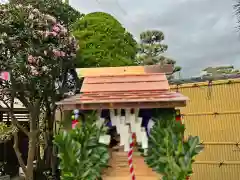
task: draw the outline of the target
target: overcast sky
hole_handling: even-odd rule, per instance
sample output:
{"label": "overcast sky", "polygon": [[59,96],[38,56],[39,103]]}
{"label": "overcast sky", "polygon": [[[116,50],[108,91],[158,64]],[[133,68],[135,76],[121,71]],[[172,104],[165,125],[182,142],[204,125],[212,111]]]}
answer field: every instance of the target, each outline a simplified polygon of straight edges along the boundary
{"label": "overcast sky", "polygon": [[119,21],[137,38],[142,31],[151,29],[155,29],[163,31],[165,35],[165,42],[169,47],[167,55],[177,61],[177,64],[183,67],[183,76],[192,76],[199,75],[201,69],[209,66],[228,65],[233,65],[237,68],[240,68],[240,32],[237,32],[236,25],[236,21],[233,8],[234,0],[70,0],[70,4],[81,12],[86,13],[100,11],[110,13]]}

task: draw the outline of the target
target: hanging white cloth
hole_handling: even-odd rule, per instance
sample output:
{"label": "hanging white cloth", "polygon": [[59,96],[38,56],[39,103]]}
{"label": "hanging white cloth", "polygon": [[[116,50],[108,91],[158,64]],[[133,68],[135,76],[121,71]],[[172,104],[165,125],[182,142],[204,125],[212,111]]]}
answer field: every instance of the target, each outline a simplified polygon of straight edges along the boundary
{"label": "hanging white cloth", "polygon": [[150,133],[151,130],[155,124],[155,122],[151,119],[150,119],[147,126],[148,133]]}
{"label": "hanging white cloth", "polygon": [[137,143],[141,143],[142,140],[141,135],[142,137],[141,129],[142,119],[143,118],[139,117],[138,116],[137,121],[135,125],[136,131],[136,139]]}
{"label": "hanging white cloth", "polygon": [[120,134],[120,116],[116,115],[118,116],[115,116],[115,121],[117,134]]}
{"label": "hanging white cloth", "polygon": [[120,146],[123,146],[124,144],[124,138],[125,128],[124,130],[125,126],[124,124],[120,124]]}
{"label": "hanging white cloth", "polygon": [[110,111],[110,118],[112,126],[116,126],[116,120],[115,111],[116,110],[112,109]]}
{"label": "hanging white cloth", "polygon": [[135,114],[131,114],[129,118],[130,120],[131,129],[132,133],[136,133],[136,125]]}
{"label": "hanging white cloth", "polygon": [[130,123],[130,116],[131,114],[130,109],[125,109],[125,116],[126,118],[125,123]]}
{"label": "hanging white cloth", "polygon": [[122,124],[126,124],[126,117],[124,116],[120,116],[120,123]]}
{"label": "hanging white cloth", "polygon": [[142,140],[141,145],[142,143],[142,149],[147,149],[148,147],[148,139],[147,135],[146,130],[143,126],[141,129],[141,134],[142,134],[141,138]]}
{"label": "hanging white cloth", "polygon": [[129,126],[124,126],[128,128],[125,128],[125,131],[126,133],[124,137],[124,152],[128,152],[130,149],[130,143],[131,133],[129,131]]}
{"label": "hanging white cloth", "polygon": [[123,146],[125,144],[125,140],[124,140],[126,135],[125,132],[126,134],[125,130],[126,132],[125,128],[129,128],[127,127],[129,126],[125,127],[126,126],[125,123],[125,118],[126,117],[122,116],[120,118],[119,131],[120,129],[120,146]]}

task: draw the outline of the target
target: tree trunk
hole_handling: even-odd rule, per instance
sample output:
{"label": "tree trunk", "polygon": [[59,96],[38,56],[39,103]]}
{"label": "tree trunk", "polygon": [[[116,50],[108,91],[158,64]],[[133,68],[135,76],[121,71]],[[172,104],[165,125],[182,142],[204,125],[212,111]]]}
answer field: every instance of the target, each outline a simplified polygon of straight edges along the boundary
{"label": "tree trunk", "polygon": [[26,180],[33,180],[34,178],[34,171],[33,162],[35,157],[35,153],[37,141],[37,131],[33,131],[35,132],[30,132],[29,135],[29,141],[28,154],[27,165]]}
{"label": "tree trunk", "polygon": [[13,147],[18,160],[19,164],[22,169],[25,175],[27,172],[26,165],[25,165],[20,151],[18,145],[19,145],[18,140],[18,134],[17,132],[13,134],[14,138],[14,143]]}
{"label": "tree trunk", "polygon": [[49,109],[50,111],[48,113],[49,117],[48,115],[48,128],[49,134],[47,135],[49,135],[48,139],[49,137],[48,147],[49,149],[48,150],[50,157],[50,162],[52,171],[52,175],[55,176],[56,170],[56,162],[55,153],[53,145],[54,130],[53,130],[55,117],[55,113],[53,110],[53,112]]}
{"label": "tree trunk", "polygon": [[34,180],[34,166],[33,168],[34,163],[33,162],[35,158],[35,155],[38,138],[39,132],[38,127],[37,125],[39,121],[40,109],[40,100],[36,101],[34,106],[32,106],[30,114],[30,122],[29,120],[30,128],[30,132],[28,133],[29,143],[28,152],[27,167],[26,180]]}

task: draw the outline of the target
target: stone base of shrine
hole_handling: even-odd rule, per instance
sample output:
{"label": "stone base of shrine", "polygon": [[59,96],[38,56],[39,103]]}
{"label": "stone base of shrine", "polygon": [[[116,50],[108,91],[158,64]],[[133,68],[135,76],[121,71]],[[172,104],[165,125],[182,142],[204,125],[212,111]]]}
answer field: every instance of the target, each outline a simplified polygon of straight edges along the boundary
{"label": "stone base of shrine", "polygon": [[[123,152],[120,148],[119,152],[111,152],[110,167],[104,173],[103,180],[131,180],[131,178],[129,170],[128,160],[127,156],[127,152]],[[141,156],[140,153],[134,153],[133,157],[133,161],[134,169],[136,177],[136,180],[159,180],[160,178],[160,176],[156,173],[150,168],[147,165],[144,161],[144,157]]]}

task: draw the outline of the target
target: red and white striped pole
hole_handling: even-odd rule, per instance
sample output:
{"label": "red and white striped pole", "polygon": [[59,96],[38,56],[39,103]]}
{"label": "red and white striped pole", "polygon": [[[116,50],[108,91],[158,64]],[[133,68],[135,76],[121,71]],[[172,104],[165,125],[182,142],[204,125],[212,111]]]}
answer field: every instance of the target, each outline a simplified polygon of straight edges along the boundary
{"label": "red and white striped pole", "polygon": [[129,163],[130,172],[132,180],[135,180],[136,179],[134,171],[133,162],[133,152],[134,142],[135,134],[133,133],[131,133],[130,142],[130,148],[128,154],[128,165]]}

